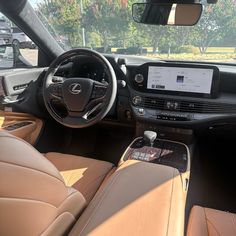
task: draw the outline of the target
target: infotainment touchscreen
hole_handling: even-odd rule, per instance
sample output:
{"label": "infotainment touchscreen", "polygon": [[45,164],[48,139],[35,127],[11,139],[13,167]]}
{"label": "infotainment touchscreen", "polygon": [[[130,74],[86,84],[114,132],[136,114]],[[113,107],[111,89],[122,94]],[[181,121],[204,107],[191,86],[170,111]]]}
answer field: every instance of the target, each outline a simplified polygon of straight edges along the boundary
{"label": "infotainment touchscreen", "polygon": [[192,93],[211,94],[212,85],[213,81],[213,77],[214,69],[206,68],[194,68],[176,67],[154,66],[149,66],[148,69],[147,85],[147,89],[167,91],[184,92]]}

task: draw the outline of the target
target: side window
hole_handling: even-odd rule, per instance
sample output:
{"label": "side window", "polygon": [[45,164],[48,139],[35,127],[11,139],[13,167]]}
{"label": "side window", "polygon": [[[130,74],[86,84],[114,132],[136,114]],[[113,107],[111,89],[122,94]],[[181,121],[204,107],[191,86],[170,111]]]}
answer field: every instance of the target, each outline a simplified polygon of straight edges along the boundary
{"label": "side window", "polygon": [[6,17],[0,12],[0,69],[10,68],[14,68],[31,67],[37,66],[38,62],[38,51],[37,47],[31,39],[19,28],[15,25]]}

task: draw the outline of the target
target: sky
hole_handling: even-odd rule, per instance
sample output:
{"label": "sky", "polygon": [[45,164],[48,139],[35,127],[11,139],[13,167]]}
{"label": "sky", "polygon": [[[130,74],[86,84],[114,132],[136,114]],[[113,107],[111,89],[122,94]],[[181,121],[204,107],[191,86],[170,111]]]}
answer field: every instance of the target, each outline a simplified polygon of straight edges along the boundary
{"label": "sky", "polygon": [[34,8],[35,6],[36,8],[37,4],[42,0],[28,0]]}

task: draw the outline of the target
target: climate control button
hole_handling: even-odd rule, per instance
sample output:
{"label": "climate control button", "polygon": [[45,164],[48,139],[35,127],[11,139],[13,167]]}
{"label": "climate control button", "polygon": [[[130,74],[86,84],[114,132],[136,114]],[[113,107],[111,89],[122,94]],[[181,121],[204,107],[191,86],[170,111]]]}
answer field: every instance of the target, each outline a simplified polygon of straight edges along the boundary
{"label": "climate control button", "polygon": [[140,84],[141,83],[144,81],[144,76],[141,74],[136,74],[135,77],[135,82]]}

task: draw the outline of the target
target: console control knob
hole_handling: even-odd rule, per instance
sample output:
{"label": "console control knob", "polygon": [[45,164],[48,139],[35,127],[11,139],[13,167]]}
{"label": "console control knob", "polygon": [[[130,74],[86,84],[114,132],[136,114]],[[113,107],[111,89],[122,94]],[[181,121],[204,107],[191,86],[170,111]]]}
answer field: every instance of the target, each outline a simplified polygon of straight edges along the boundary
{"label": "console control knob", "polygon": [[144,78],[142,74],[136,74],[135,77],[135,82],[138,83],[142,83],[144,80]]}
{"label": "console control knob", "polygon": [[145,131],[144,134],[144,139],[150,143],[151,147],[153,146],[154,142],[157,137],[157,133],[153,131]]}
{"label": "console control knob", "polygon": [[140,96],[137,96],[133,97],[133,103],[134,105],[138,105],[142,102],[142,98]]}

